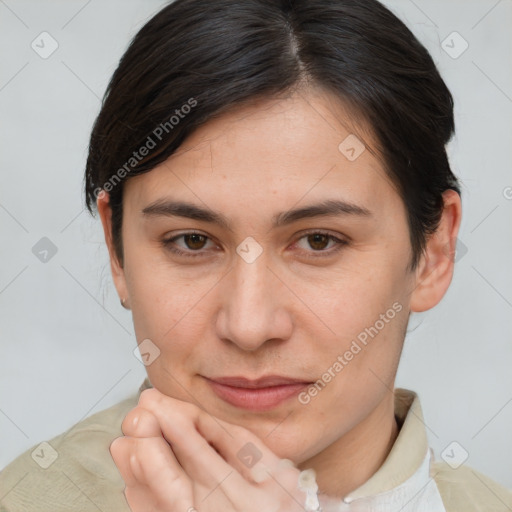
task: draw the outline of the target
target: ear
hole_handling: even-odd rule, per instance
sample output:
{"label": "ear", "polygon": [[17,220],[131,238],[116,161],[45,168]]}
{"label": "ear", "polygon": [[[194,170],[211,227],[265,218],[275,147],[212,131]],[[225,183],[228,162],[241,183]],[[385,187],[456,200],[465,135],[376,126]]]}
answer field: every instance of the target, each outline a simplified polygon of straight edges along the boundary
{"label": "ear", "polygon": [[412,293],[410,306],[412,312],[421,312],[432,308],[439,303],[450,285],[453,275],[457,237],[461,220],[461,202],[459,194],[453,190],[446,190],[443,194],[444,207],[441,219],[437,230],[429,238],[416,272],[415,287]]}
{"label": "ear", "polygon": [[130,309],[129,304],[129,296],[124,271],[115,252],[112,235],[112,211],[109,202],[109,194],[104,191],[101,191],[97,198],[97,209],[100,216],[103,227],[105,239],[109,254],[111,270],[114,283],[119,296],[125,308]]}

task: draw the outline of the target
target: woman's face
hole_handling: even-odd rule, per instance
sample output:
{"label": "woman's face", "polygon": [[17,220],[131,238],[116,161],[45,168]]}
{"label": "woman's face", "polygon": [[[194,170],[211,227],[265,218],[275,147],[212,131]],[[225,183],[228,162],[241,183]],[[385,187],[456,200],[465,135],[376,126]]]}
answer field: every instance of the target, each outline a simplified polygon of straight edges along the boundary
{"label": "woman's face", "polygon": [[[259,436],[275,453],[298,464],[322,452],[369,417],[393,411],[392,390],[408,318],[416,274],[407,270],[412,255],[405,207],[378,160],[354,142],[349,130],[346,115],[329,95],[310,92],[245,108],[207,123],[190,136],[175,155],[149,172],[125,182],[123,224],[124,269],[115,277],[116,288],[132,309],[137,343],[146,340],[147,371],[153,387],[170,396],[197,404],[218,418],[243,426]],[[231,399],[218,395],[230,388],[213,385],[208,379],[243,377],[251,380],[274,374],[318,385],[282,388],[295,393],[275,404],[268,392],[234,392]],[[357,208],[337,207],[328,215],[312,215],[318,206],[329,202],[344,202]],[[188,203],[179,216],[169,203]],[[199,219],[186,215],[201,210],[209,211]]]}

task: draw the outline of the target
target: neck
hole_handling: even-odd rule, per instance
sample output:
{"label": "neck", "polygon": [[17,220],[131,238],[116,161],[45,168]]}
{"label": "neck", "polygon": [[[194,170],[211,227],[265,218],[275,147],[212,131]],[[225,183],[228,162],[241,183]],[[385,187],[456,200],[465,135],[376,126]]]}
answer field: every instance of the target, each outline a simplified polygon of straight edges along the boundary
{"label": "neck", "polygon": [[399,429],[394,416],[394,396],[391,392],[372,413],[354,428],[323,451],[303,462],[298,466],[301,470],[311,468],[315,470],[319,493],[341,499],[364,483],[381,467],[389,453],[398,435]]}

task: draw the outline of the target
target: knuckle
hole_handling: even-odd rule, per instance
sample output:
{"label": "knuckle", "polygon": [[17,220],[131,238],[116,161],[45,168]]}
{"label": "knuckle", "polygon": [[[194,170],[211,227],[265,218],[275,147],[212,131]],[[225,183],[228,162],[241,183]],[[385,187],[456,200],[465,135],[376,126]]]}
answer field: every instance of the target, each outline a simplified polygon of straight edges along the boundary
{"label": "knuckle", "polygon": [[[125,436],[144,437],[154,435],[159,429],[158,419],[153,412],[141,406],[137,406],[128,413],[124,419],[121,426],[123,432]],[[136,423],[133,422],[137,419]]]}
{"label": "knuckle", "polygon": [[110,444],[109,449],[112,454],[112,451],[118,452],[122,447],[123,441],[123,437],[116,437]]}
{"label": "knuckle", "polygon": [[122,461],[125,456],[127,452],[128,446],[124,437],[118,437],[111,442],[109,446],[109,451],[113,460],[117,465]]}
{"label": "knuckle", "polygon": [[147,430],[148,425],[154,426],[158,426],[158,418],[153,412],[143,408],[140,408],[134,413],[133,418],[138,417],[138,421],[136,427],[136,428],[141,427],[141,430]]}
{"label": "knuckle", "polygon": [[160,397],[160,393],[155,389],[153,388],[149,388],[142,391],[139,397],[139,405],[146,406],[150,405],[158,401]]}
{"label": "knuckle", "polygon": [[133,424],[133,420],[136,415],[136,412],[137,408],[135,408],[128,412],[128,413],[123,420],[122,424],[121,425],[121,429],[124,435],[128,435],[131,430],[132,430]]}

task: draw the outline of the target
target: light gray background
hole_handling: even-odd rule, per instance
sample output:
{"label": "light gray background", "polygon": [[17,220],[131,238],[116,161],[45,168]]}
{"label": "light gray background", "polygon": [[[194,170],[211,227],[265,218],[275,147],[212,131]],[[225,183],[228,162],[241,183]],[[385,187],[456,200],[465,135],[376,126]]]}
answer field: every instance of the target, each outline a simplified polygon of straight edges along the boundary
{"label": "light gray background", "polygon": [[[83,209],[82,182],[88,139],[105,87],[131,37],[165,2],[142,0],[76,1],[0,0],[0,106],[1,110],[0,273],[1,350],[0,367],[0,468],[26,449],[59,434],[83,418],[108,407],[135,392],[145,377],[145,367],[132,355],[136,345],[129,311],[122,309],[112,283],[100,220],[91,218]],[[511,170],[512,100],[512,2],[491,0],[394,0],[385,2],[413,31],[428,48],[455,98],[457,134],[448,148],[453,169],[463,182],[463,219],[459,238],[468,253],[460,252],[451,288],[440,304],[430,312],[412,316],[396,385],[413,389],[420,394],[430,443],[437,459],[454,440],[470,454],[465,463],[512,488],[512,228],[512,174]],[[30,46],[43,30],[49,32],[60,46],[51,56],[44,60]],[[456,30],[470,45],[456,60],[445,52],[441,43]],[[57,253],[44,264],[31,251],[40,238],[47,237],[57,246]],[[457,51],[461,41],[447,41]]]}

